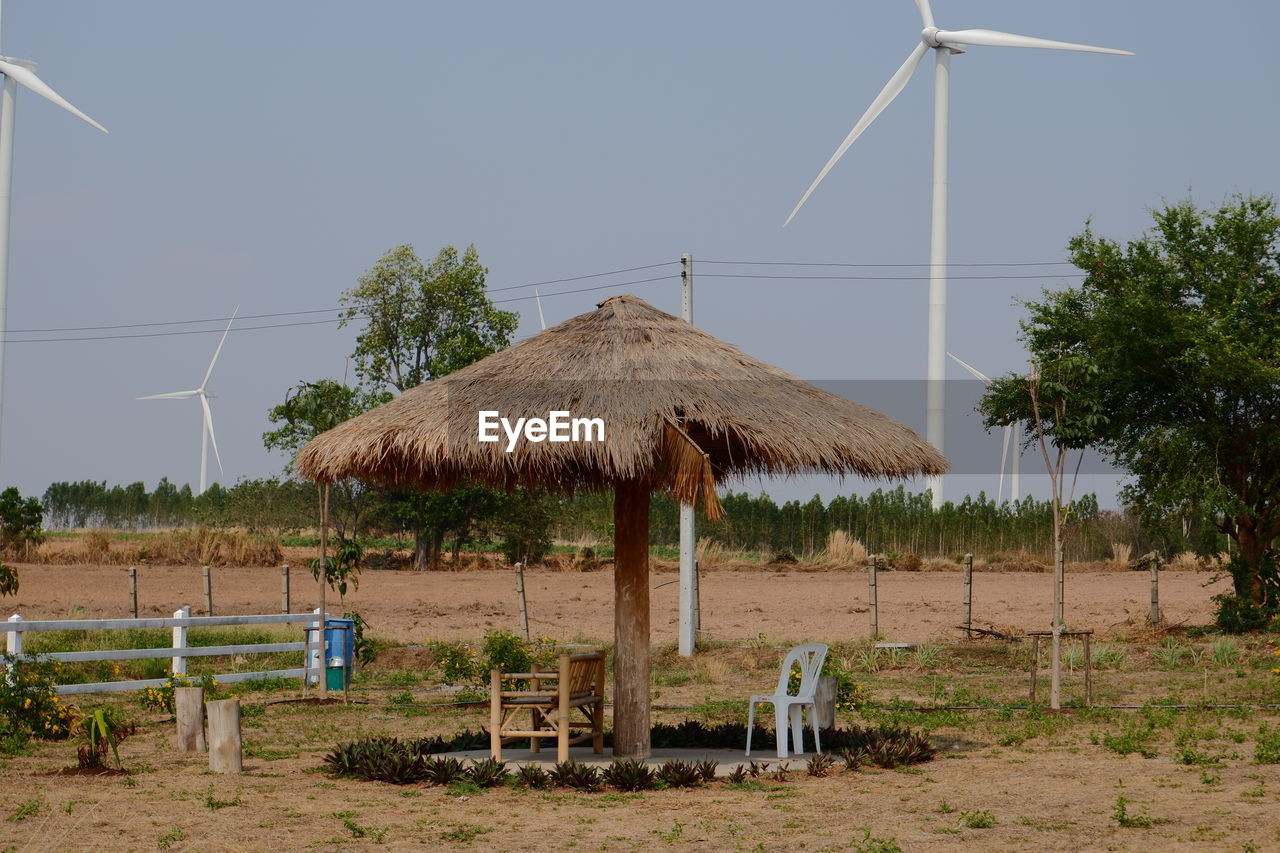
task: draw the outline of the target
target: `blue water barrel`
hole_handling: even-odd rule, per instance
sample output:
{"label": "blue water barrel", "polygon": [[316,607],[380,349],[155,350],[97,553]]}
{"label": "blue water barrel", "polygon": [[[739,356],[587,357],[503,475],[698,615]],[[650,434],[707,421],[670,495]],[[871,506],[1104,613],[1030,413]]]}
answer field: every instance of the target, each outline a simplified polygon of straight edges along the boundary
{"label": "blue water barrel", "polygon": [[331,618],[326,619],[325,639],[326,657],[324,664],[326,669],[326,686],[330,689],[344,689],[349,684],[354,661],[354,620],[347,618]]}

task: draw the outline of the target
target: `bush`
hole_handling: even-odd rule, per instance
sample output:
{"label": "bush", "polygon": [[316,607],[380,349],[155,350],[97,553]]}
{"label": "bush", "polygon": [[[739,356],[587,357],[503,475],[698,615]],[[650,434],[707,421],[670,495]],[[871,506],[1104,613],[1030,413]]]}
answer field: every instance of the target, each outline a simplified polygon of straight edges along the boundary
{"label": "bush", "polygon": [[78,767],[90,769],[104,766],[109,751],[114,756],[117,768],[121,767],[117,744],[135,733],[136,728],[133,723],[122,718],[117,710],[110,706],[102,706],[81,715],[77,715],[75,727],[85,742],[77,748]]}
{"label": "bush", "polygon": [[62,739],[67,737],[74,722],[73,710],[61,702],[54,690],[55,678],[60,667],[59,663],[26,657],[18,658],[5,654],[2,659],[5,670],[0,676],[0,737],[12,744],[23,742],[30,737],[45,739]]}
{"label": "bush", "polygon": [[456,685],[473,683],[478,676],[478,664],[472,652],[462,643],[442,641],[434,641],[429,644],[441,673],[442,680],[447,683]]}
{"label": "bush", "polygon": [[1278,612],[1275,608],[1261,606],[1245,597],[1229,593],[1212,596],[1215,603],[1215,621],[1218,628],[1225,633],[1236,634],[1265,631],[1277,617]]}
{"label": "bush", "polygon": [[23,499],[17,488],[11,487],[0,493],[0,547],[6,554],[21,559],[27,559],[32,549],[42,543],[45,538],[42,528],[43,510],[39,501],[34,498]]}
{"label": "bush", "polygon": [[139,703],[145,710],[161,713],[173,714],[175,710],[175,688],[186,688],[193,687],[204,688],[206,700],[216,698],[217,681],[211,674],[193,678],[185,674],[169,675],[162,685],[145,687],[138,694]]}

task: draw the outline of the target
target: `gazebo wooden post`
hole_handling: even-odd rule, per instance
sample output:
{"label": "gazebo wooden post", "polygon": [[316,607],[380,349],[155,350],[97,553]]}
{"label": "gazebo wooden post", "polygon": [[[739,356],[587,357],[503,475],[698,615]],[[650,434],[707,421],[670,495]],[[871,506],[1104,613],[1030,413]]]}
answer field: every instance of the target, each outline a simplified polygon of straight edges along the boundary
{"label": "gazebo wooden post", "polygon": [[613,750],[617,757],[646,758],[650,755],[650,670],[649,527],[650,487],[634,480],[616,484],[614,499],[615,557],[614,733]]}

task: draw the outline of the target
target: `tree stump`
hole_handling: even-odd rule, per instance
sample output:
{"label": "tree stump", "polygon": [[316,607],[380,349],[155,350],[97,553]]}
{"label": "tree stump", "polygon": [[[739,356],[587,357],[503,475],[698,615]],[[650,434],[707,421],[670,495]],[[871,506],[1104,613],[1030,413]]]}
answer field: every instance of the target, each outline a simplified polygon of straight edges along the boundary
{"label": "tree stump", "polygon": [[204,689],[187,687],[174,689],[175,711],[177,724],[176,743],[177,750],[181,753],[202,752],[206,751],[206,743],[204,723]]}
{"label": "tree stump", "polygon": [[819,678],[814,694],[815,704],[814,724],[816,729],[823,730],[835,728],[835,709],[838,683],[835,677],[825,676]]}
{"label": "tree stump", "polygon": [[241,719],[239,699],[227,699],[208,702],[206,706],[208,711],[210,768],[213,772],[230,773],[239,773],[243,770],[242,755]]}

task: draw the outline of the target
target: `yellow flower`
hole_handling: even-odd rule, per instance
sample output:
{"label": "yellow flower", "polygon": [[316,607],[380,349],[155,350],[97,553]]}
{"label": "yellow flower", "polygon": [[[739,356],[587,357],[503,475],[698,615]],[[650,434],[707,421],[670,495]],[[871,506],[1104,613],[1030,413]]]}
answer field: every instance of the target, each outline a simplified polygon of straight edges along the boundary
{"label": "yellow flower", "polygon": [[28,698],[24,700],[24,708],[30,708],[31,706],[31,700],[32,699]]}

